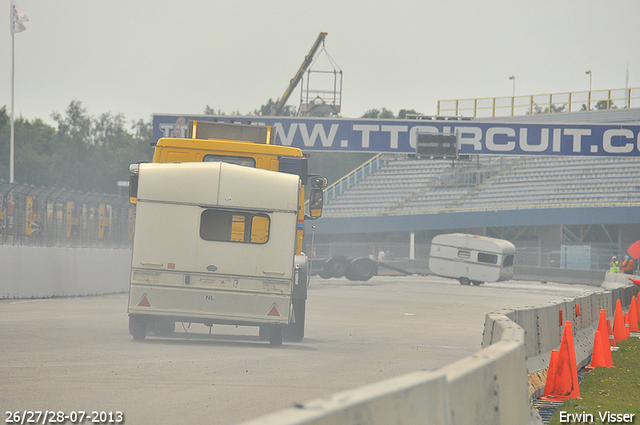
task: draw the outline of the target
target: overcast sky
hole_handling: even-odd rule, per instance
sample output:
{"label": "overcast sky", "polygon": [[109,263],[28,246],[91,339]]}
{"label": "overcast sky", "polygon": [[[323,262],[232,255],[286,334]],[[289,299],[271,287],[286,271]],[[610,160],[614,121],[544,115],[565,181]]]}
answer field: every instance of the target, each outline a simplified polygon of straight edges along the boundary
{"label": "overcast sky", "polygon": [[[333,0],[314,1],[292,0],[251,1],[171,0],[17,0],[18,8],[28,16],[27,30],[15,35],[15,112],[28,119],[41,118],[50,123],[51,112],[63,112],[72,99],[80,100],[91,115],[123,112],[128,120],[149,119],[154,113],[201,114],[207,105],[223,111],[248,114],[270,99],[280,98],[320,32],[328,32],[325,48],[343,71],[342,117],[359,117],[368,109],[385,107],[396,113],[403,108],[435,115],[438,100],[512,95],[511,75],[515,75],[516,95],[589,90],[589,77],[584,71],[591,69],[593,90],[623,88],[628,63],[630,87],[640,87],[640,0],[583,0],[493,1],[461,0],[363,1]],[[10,0],[2,0],[0,17],[0,105],[10,107],[11,69]],[[299,105],[298,88],[288,104]]]}

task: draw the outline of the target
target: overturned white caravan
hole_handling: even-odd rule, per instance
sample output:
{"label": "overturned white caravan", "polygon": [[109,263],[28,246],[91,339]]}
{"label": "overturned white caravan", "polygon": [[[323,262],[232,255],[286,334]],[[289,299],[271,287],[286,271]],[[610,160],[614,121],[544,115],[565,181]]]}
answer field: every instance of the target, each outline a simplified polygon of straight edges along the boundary
{"label": "overturned white caravan", "polygon": [[462,285],[479,285],[484,282],[494,282],[508,280],[514,276],[514,261],[516,249],[513,244],[505,240],[473,235],[456,233],[457,234],[445,234],[436,236],[432,239],[429,263],[429,268],[434,275],[458,279]]}

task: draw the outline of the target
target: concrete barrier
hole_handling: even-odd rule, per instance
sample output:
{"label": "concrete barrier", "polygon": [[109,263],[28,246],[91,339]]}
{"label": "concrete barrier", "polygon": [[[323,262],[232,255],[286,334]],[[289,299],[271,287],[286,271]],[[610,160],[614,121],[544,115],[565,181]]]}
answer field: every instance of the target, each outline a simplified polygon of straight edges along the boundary
{"label": "concrete barrier", "polygon": [[40,298],[62,296],[98,295],[112,293],[127,292],[130,278],[131,262],[131,249],[106,249],[12,246],[2,245],[0,249],[0,298]]}
{"label": "concrete barrier", "polygon": [[[576,361],[578,368],[585,366],[589,363],[592,352],[594,337],[601,309],[605,309],[608,319],[613,320],[616,299],[620,299],[623,307],[627,308],[636,292],[635,287],[631,286],[627,286],[592,294],[571,298],[537,307],[531,307],[515,310],[509,310],[500,312],[522,327],[525,333],[526,368],[529,375],[529,394],[531,398],[536,398],[542,395],[547,371],[552,350],[559,348],[564,324],[568,319],[572,324]],[[486,348],[492,345],[496,337],[491,313],[486,317],[482,347]]]}
{"label": "concrete barrier", "polygon": [[[572,284],[581,284],[595,286],[600,286],[605,279],[605,272],[594,270],[582,270],[542,267],[521,265],[516,263],[515,268],[514,280],[533,281],[552,282]],[[428,275],[432,274],[428,266],[428,259],[423,260],[394,260],[386,263],[398,269],[406,271],[413,274]],[[393,273],[393,270],[386,269],[381,265],[379,269],[379,274],[384,274]],[[618,275],[619,282],[628,283],[628,280],[624,280],[621,274]]]}
{"label": "concrete barrier", "polygon": [[481,351],[431,373],[418,372],[338,394],[284,410],[244,423],[248,425],[367,425],[427,423],[453,425],[508,425],[541,424],[542,420],[531,404],[531,399],[541,395],[552,349],[557,349],[560,344],[564,322],[570,320],[573,328],[578,368],[586,365],[591,355],[594,336],[601,308],[605,309],[608,317],[612,316],[617,298],[626,308],[635,292],[635,287],[628,286],[538,306],[487,314]]}
{"label": "concrete barrier", "polygon": [[247,425],[369,425],[427,423],[441,425],[509,425],[542,424],[541,419],[530,403],[527,383],[525,349],[525,333],[523,329],[503,314],[492,314],[490,320],[492,345],[473,355],[433,372],[417,372],[356,389],[339,393],[329,397],[286,409],[243,423]]}
{"label": "concrete barrier", "polygon": [[399,424],[417,424],[452,425],[451,413],[448,407],[447,380],[445,374],[430,372],[415,372],[395,378],[362,387],[358,389],[342,392],[329,397],[282,410],[248,422],[242,422],[246,425],[291,425],[295,424],[316,425],[368,425]]}
{"label": "concrete barrier", "polygon": [[612,282],[624,285],[628,285],[630,282],[628,277],[639,278],[640,276],[630,275],[629,275],[622,273],[615,273],[605,272],[604,282]]}
{"label": "concrete barrier", "polygon": [[552,282],[571,284],[579,284],[595,286],[600,286],[605,277],[605,271],[567,269],[531,266],[521,265],[516,263],[514,279],[519,280],[524,280]]}

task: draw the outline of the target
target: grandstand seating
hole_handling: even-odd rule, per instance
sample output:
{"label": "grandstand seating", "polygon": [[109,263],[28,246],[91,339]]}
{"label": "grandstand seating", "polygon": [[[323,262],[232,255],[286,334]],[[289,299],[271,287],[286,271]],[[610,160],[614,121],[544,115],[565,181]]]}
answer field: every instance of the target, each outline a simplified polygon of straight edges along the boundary
{"label": "grandstand seating", "polygon": [[424,214],[448,211],[469,211],[532,208],[604,206],[633,203],[640,204],[640,158],[586,157],[557,157],[539,156],[517,157],[480,156],[470,161],[453,163],[441,160],[420,160],[405,158],[387,161],[375,171],[333,198],[326,203],[324,216],[345,216],[403,214]]}

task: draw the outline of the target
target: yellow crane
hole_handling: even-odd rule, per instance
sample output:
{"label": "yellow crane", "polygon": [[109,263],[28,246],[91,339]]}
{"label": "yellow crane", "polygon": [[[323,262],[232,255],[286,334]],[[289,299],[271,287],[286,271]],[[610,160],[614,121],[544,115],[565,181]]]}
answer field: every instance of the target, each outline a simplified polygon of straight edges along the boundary
{"label": "yellow crane", "polygon": [[291,79],[289,85],[280,99],[275,104],[270,114],[272,116],[277,116],[281,114],[289,98],[302,78],[304,73],[311,64],[317,52],[324,41],[328,33],[324,32],[321,32],[313,45],[293,79]]}

